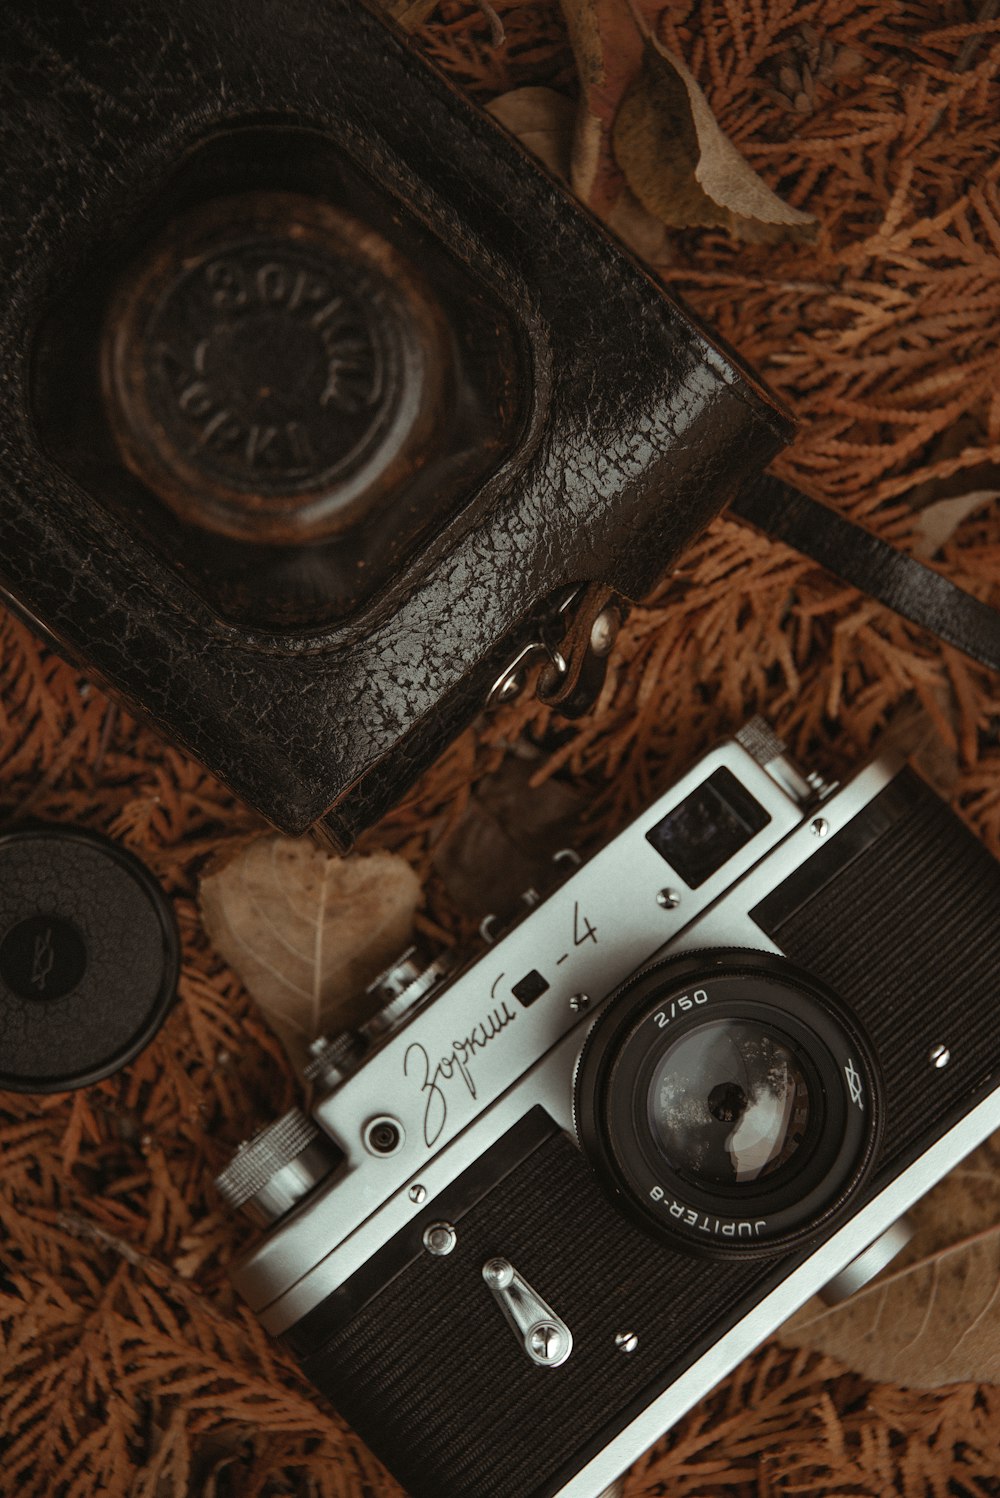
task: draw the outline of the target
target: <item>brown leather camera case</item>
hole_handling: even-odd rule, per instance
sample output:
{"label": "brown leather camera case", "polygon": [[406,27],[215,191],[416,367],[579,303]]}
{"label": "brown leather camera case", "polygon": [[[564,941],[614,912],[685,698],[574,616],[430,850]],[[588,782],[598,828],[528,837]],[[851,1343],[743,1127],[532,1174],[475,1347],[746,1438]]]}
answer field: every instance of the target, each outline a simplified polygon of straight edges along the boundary
{"label": "brown leather camera case", "polygon": [[491,685],[560,588],[595,581],[637,600],[747,477],[762,468],[789,437],[789,421],[758,382],[700,328],[508,136],[435,73],[378,16],[351,0],[179,0],[120,8],[11,0],[1,66],[0,584],[18,609],[114,692],[202,760],[239,795],[291,834],[319,823],[342,846],[379,815],[480,709]]}

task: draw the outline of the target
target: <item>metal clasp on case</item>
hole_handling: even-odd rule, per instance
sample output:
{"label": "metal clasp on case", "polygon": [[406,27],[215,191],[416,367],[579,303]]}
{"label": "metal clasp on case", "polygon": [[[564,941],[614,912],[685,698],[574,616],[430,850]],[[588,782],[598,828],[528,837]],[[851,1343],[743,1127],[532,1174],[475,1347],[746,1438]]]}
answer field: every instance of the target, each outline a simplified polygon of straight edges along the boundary
{"label": "metal clasp on case", "polygon": [[528,1358],[539,1367],[558,1367],[567,1360],[573,1348],[573,1337],[568,1327],[505,1258],[496,1257],[489,1260],[483,1266],[483,1277],[509,1324],[515,1332]]}
{"label": "metal clasp on case", "polygon": [[576,718],[590,710],[599,695],[607,672],[608,658],[616,640],[627,608],[623,600],[609,588],[592,583],[575,586],[566,591],[552,614],[538,624],[534,637],[509,661],[488,691],[484,705],[488,711],[517,698],[526,689],[532,669],[541,664],[535,683],[537,697],[567,717]]}

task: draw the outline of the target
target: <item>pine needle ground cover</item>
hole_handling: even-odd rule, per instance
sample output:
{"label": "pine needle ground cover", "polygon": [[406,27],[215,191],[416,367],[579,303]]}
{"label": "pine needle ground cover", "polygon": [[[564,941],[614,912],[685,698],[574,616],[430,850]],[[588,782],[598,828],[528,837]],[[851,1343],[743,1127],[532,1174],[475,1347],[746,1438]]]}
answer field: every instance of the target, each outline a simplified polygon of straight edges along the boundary
{"label": "pine needle ground cover", "polygon": [[[237,1141],[298,1099],[283,1050],[204,936],[195,897],[206,861],[260,825],[199,767],[128,718],[10,617],[0,620],[0,814],[74,823],[109,833],[146,860],[174,898],[186,950],[179,1002],[155,1043],[123,1073],[76,1095],[2,1098],[0,1492],[24,1498],[336,1498],[397,1495],[399,1490],[230,1292],[225,1268],[249,1234],[224,1214],[210,1183]],[[741,244],[714,228],[674,231],[649,251],[656,272],[758,367],[799,416],[802,430],[781,471],[907,551],[921,547],[928,507],[980,493],[933,562],[979,596],[1000,603],[1000,368],[996,332],[1000,315],[1000,23],[960,4],[701,2],[668,7],[661,35],[699,81],[720,124],[762,178],[820,225],[813,243]],[[756,711],[764,711],[803,762],[837,774],[859,762],[892,724],[914,723],[959,814],[1000,855],[1000,682],[785,549],[721,518],[627,624],[596,712],[553,741],[545,709],[524,701],[480,723],[457,742],[363,845],[402,853],[425,883],[420,926],[434,942],[468,938],[475,924],[450,901],[433,852],[464,816],[476,786],[524,733],[546,746],[534,778],[567,780],[583,799],[579,844],[587,850],[618,829],[697,754]],[[971,1383],[927,1391],[875,1384],[817,1354],[768,1345],[674,1429],[628,1478],[626,1494],[962,1497],[1000,1493],[1000,1393]],[[490,19],[476,6],[451,0],[430,10],[413,41],[482,102],[526,84],[575,93],[575,72],[563,17],[554,0],[496,6],[507,42],[493,46]]]}

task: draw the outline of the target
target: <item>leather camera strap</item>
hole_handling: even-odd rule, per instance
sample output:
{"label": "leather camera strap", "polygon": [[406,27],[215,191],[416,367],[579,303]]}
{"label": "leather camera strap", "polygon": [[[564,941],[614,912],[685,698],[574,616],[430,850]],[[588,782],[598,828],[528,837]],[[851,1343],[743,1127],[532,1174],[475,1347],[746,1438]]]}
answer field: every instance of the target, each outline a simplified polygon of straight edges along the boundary
{"label": "leather camera strap", "polygon": [[907,620],[930,631],[981,664],[1000,672],[1000,613],[938,573],[771,474],[765,474],[738,493],[729,510],[751,525],[819,562],[827,570],[881,602]]}

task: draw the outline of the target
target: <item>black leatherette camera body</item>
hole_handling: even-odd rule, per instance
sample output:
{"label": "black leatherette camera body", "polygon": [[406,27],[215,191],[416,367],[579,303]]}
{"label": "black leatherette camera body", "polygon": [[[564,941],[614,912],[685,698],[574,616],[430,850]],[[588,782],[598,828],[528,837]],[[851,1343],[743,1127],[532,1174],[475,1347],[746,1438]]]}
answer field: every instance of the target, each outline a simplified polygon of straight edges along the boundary
{"label": "black leatherette camera body", "polygon": [[[437,75],[379,18],[352,0],[198,0],[126,7],[13,0],[2,21],[0,148],[4,210],[0,231],[0,584],[24,616],[286,832],[298,833],[325,817],[328,835],[343,845],[384,810],[473,715],[545,601],[563,586],[595,581],[639,599],[748,476],[762,468],[789,437],[788,420],[758,383],[688,317],[510,138]],[[357,220],[370,209],[391,241],[394,223],[433,293],[436,260],[452,258],[465,309],[452,317],[452,348],[480,304],[509,331],[508,419],[487,473],[451,467],[449,504],[415,524],[407,546],[347,608],[282,627],[280,607],[258,620],[228,606],[209,565],[229,542],[198,546],[180,520],[128,471],[105,431],[95,340],[120,277],[176,219],[231,193],[294,192],[337,203],[339,193]],[[441,387],[451,432],[464,429]]]}

